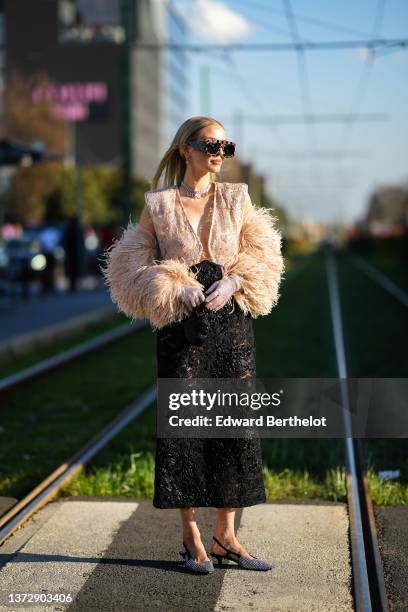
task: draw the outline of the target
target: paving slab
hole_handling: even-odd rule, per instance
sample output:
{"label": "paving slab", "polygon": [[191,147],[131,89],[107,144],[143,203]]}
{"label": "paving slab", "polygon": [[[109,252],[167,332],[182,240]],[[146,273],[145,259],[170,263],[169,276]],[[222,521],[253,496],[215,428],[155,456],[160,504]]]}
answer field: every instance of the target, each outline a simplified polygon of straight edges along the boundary
{"label": "paving slab", "polygon": [[351,594],[351,582],[352,578],[348,540],[348,513],[345,505],[285,505],[265,504],[244,509],[239,529],[239,539],[251,553],[260,558],[265,558],[275,565],[269,572],[226,571],[219,599],[215,608],[216,612],[251,610],[271,612],[317,611],[321,612],[354,610]]}

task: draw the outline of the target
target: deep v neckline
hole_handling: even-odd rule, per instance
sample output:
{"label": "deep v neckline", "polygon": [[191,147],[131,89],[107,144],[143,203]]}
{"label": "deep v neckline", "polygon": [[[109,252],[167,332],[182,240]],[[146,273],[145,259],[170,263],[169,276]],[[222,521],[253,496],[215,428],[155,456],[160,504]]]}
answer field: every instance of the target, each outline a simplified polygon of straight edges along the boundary
{"label": "deep v neckline", "polygon": [[[182,212],[193,235],[196,240],[199,244],[203,253],[204,251],[204,247],[200,238],[198,234],[192,225],[187,215],[183,205],[178,185],[176,187],[176,198],[181,208]],[[207,248],[209,254],[212,256],[210,242],[211,244],[211,240],[214,218],[215,210],[217,195],[217,183],[215,180],[214,184],[214,188],[213,203],[210,221],[210,226],[208,235]],[[199,222],[197,226],[197,231],[200,224],[203,217],[201,217]],[[206,205],[207,207],[208,201]]]}

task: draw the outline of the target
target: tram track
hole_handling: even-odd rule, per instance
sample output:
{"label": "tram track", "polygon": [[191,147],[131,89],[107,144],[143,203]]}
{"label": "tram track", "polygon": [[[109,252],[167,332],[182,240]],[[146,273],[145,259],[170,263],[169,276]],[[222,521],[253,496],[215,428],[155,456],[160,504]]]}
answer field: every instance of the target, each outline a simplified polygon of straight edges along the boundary
{"label": "tram track", "polygon": [[[337,366],[341,387],[345,440],[344,447],[346,470],[347,497],[349,514],[351,554],[352,558],[353,592],[356,612],[388,612],[389,608],[385,586],[384,575],[379,548],[372,502],[365,472],[364,452],[361,439],[353,438],[353,434],[349,408],[350,404],[346,379],[348,375],[344,342],[343,325],[341,313],[340,295],[334,249],[326,250],[326,269]],[[384,284],[380,283],[384,289]]]}
{"label": "tram track", "polygon": [[[346,435],[344,450],[347,476],[346,480],[350,527],[350,541],[352,561],[353,587],[353,596],[357,612],[381,611],[388,612],[389,608],[387,599],[372,502],[365,473],[364,454],[361,440],[352,437],[347,387],[346,383],[342,388],[344,423]],[[33,514],[57,495],[60,488],[76,476],[91,459],[120,431],[132,420],[146,409],[157,397],[157,387],[153,386],[140,396],[137,401],[129,406],[83,447],[48,476],[27,495],[0,517],[0,545],[21,526]],[[0,392],[22,384],[30,379],[44,374],[55,368],[61,367],[70,361],[121,339],[145,326],[146,322],[137,322],[135,326],[124,325],[13,375],[0,380]],[[336,263],[334,250],[330,249],[326,253],[326,270],[329,292],[331,313],[339,380],[347,379],[347,371]],[[383,283],[378,283],[384,288]]]}
{"label": "tram track", "polygon": [[157,398],[157,387],[153,386],[140,396],[137,401],[131,404],[84,446],[69,459],[58,467],[22,499],[3,515],[0,518],[0,545],[18,529],[29,517],[56,496],[60,489],[79,473],[89,461],[119,433],[131,421],[145,410]]}
{"label": "tram track", "polygon": [[7,391],[12,388],[39,376],[44,375],[54,369],[63,367],[70,362],[92,352],[96,351],[122,339],[145,327],[148,323],[144,320],[139,320],[130,325],[127,323],[108,331],[57,354],[50,357],[24,369],[0,379],[0,393]]}
{"label": "tram track", "polygon": [[[93,457],[120,431],[133,419],[155,400],[157,393],[156,387],[152,387],[142,394],[138,400],[126,408],[112,421],[70,458],[58,467],[25,496],[0,516],[0,545],[11,535],[34,513],[56,496],[61,488],[81,471],[87,462]],[[147,326],[147,321],[139,320],[130,325],[126,323],[39,362],[29,367],[0,379],[0,394],[23,385],[30,380],[46,375],[53,370],[61,369],[71,362],[91,353],[104,348],[129,336]]]}

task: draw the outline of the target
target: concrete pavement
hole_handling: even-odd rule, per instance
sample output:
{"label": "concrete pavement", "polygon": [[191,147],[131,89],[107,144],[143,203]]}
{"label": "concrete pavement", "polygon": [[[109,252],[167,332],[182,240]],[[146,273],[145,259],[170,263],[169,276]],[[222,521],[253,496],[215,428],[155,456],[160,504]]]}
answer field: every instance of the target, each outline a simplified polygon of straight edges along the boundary
{"label": "concrete pavement", "polygon": [[[178,553],[181,543],[179,511],[155,509],[150,501],[119,498],[83,498],[63,499],[53,502],[30,519],[26,525],[0,547],[4,564],[0,571],[1,610],[15,609],[4,604],[4,598],[11,592],[70,592],[75,598],[72,603],[34,606],[19,606],[18,610],[57,610],[104,611],[125,610],[214,611],[218,612],[256,610],[287,612],[302,611],[353,611],[347,511],[346,505],[339,503],[270,503],[237,510],[236,525],[239,538],[252,554],[270,560],[275,566],[270,572],[243,571],[235,564],[224,564],[211,575],[195,575],[186,570]],[[199,508],[199,526],[207,551],[210,546],[215,513],[213,508]]]}

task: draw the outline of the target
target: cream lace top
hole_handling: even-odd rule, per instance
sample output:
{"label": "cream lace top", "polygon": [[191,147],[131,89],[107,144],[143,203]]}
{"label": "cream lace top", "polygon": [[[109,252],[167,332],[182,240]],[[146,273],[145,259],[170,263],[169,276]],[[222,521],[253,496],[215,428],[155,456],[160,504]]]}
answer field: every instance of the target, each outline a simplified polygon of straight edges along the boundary
{"label": "cream lace top", "polygon": [[[203,207],[202,214],[198,222],[193,220],[187,213],[182,201],[179,190],[177,188],[176,199],[176,205],[180,207],[183,215],[193,233],[197,235],[203,247],[202,260],[206,259],[212,261],[208,248],[209,237],[211,226],[211,220],[213,217],[213,211],[215,196],[215,190]],[[139,220],[139,224],[146,230],[156,236],[155,227],[150,212],[147,206],[145,205]],[[244,223],[253,207],[249,194],[245,199],[243,206],[243,221]]]}

